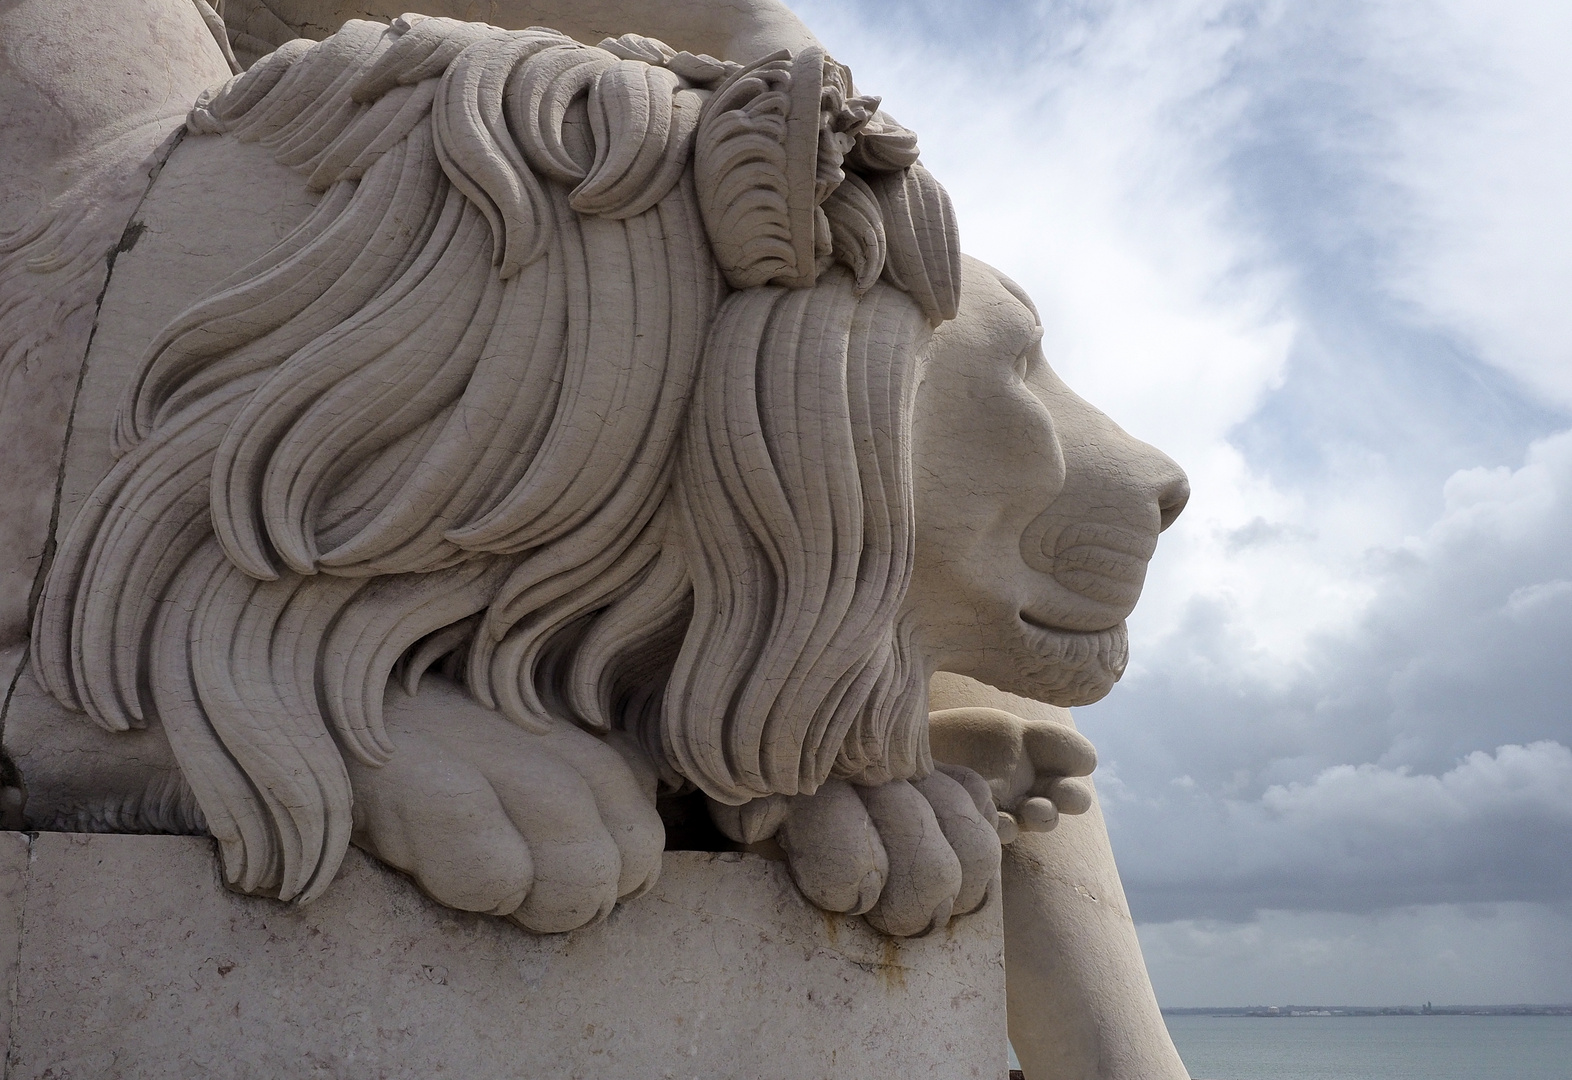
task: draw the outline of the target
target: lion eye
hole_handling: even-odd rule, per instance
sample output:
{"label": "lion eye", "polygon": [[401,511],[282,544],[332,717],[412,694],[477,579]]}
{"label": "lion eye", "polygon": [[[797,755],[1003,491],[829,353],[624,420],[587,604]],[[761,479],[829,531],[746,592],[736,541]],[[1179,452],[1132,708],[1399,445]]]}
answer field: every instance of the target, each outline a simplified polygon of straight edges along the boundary
{"label": "lion eye", "polygon": [[1015,363],[1016,374],[1022,381],[1026,381],[1039,365],[1045,362],[1041,348],[1042,332],[1040,328],[1033,340],[1017,357]]}

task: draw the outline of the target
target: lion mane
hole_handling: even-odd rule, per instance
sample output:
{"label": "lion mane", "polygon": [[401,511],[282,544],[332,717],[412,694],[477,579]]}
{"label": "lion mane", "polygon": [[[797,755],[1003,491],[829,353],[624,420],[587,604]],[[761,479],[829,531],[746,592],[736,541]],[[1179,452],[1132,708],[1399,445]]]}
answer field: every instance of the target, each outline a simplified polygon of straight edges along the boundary
{"label": "lion mane", "polygon": [[630,36],[588,47],[554,32],[407,17],[389,26],[353,21],[327,41],[289,43],[197,103],[187,130],[259,142],[323,194],[300,228],[177,317],[154,341],[122,397],[113,434],[118,459],[63,539],[34,620],[34,666],[52,694],[112,731],[160,721],[237,888],[308,901],[331,882],[350,840],[352,796],[344,754],[374,767],[395,752],[382,724],[383,691],[391,677],[413,690],[435,664],[525,729],[553,718],[637,738],[672,786],[692,784],[722,803],[814,790],[832,775],[877,782],[927,771],[926,689],[899,615],[912,570],[911,418],[921,356],[934,324],[956,314],[959,250],[948,198],[917,161],[915,139],[853,90],[849,72],[814,48],[740,67]]}

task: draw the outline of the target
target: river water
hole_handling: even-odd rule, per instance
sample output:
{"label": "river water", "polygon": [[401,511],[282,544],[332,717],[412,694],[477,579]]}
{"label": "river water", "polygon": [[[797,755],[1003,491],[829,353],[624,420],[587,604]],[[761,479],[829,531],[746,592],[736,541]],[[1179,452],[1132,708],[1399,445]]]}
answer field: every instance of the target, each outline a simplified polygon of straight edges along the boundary
{"label": "river water", "polygon": [[1251,1018],[1251,1017],[1166,1016],[1171,1035],[1190,1072],[1198,1080],[1572,1080],[1572,1016],[1403,1016]]}

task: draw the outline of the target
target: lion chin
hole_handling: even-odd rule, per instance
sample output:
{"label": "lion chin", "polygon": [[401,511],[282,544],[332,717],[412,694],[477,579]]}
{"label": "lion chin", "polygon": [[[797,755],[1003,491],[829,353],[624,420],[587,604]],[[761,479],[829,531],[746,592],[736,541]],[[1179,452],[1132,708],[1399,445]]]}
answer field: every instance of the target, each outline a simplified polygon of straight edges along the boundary
{"label": "lion chin", "polygon": [[1066,707],[1089,705],[1105,697],[1122,676],[1128,664],[1128,635],[1126,622],[1104,630],[1092,632],[1067,631],[1037,624],[1023,613],[1021,617],[1022,635],[1033,656],[1032,662],[1021,664],[1014,686],[1000,688],[1032,699]]}

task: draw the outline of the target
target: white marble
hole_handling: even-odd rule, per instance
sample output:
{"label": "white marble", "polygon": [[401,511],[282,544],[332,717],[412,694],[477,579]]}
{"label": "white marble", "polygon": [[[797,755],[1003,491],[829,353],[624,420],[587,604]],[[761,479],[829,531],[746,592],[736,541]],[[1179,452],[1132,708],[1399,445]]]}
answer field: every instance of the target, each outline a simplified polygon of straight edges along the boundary
{"label": "white marble", "polygon": [[[1048,854],[1061,818],[1095,811],[1090,744],[1027,698],[1070,707],[1108,694],[1127,664],[1126,627],[1159,536],[1189,495],[1183,471],[1066,388],[1043,355],[1039,312],[1008,277],[963,255],[957,215],[910,132],[778,0],[495,0],[479,24],[469,0],[431,0],[431,14],[404,14],[380,0],[16,0],[0,17],[0,472],[0,663],[12,674],[0,726],[12,764],[0,809],[34,828],[211,834],[229,887],[331,913],[340,869],[371,854],[451,910],[501,916],[536,933],[566,933],[657,906],[664,836],[656,792],[697,791],[732,842],[784,858],[770,869],[839,924],[852,915],[894,940],[947,932],[997,905],[1002,845]],[[1091,957],[1128,927],[1054,922],[1050,866],[1019,860],[1020,925]],[[977,683],[929,723],[929,677],[942,670],[1026,697],[996,700]],[[1077,1029],[1127,1021],[1152,1042],[1146,999],[1127,1015],[1099,1005]],[[1086,856],[1116,883],[1105,835],[1096,829]],[[1057,953],[1023,951],[1051,982]]]}
{"label": "white marble", "polygon": [[[13,832],[0,832],[0,1047],[9,1049],[19,967],[18,962],[28,880],[30,847],[28,838],[24,834]],[[6,1076],[5,1049],[0,1049],[0,1078]]]}
{"label": "white marble", "polygon": [[[305,901],[323,894],[352,839],[453,907],[508,915],[543,933],[579,927],[647,887],[662,848],[653,790],[692,784],[725,809],[761,801],[808,896],[898,936],[923,933],[982,903],[1000,854],[994,806],[966,772],[933,771],[924,704],[927,674],[939,666],[1066,705],[1098,699],[1124,670],[1125,625],[1159,532],[1186,498],[1183,473],[1063,387],[1042,357],[1037,311],[1009,280],[961,256],[954,210],[905,130],[816,43],[738,63],[629,33],[591,47],[562,34],[411,15],[387,25],[351,20],[320,44],[296,39],[200,97],[133,216],[97,315],[56,498],[57,540],[34,614],[32,675],[44,690],[109,733],[161,729],[237,889]],[[1014,812],[1033,829],[1088,801],[1050,769]],[[184,795],[162,782],[156,790],[104,791],[103,821]],[[67,734],[13,746],[16,759],[69,761],[77,745]],[[141,757],[128,760],[127,789],[148,783]],[[23,771],[41,807],[61,801]]]}
{"label": "white marble", "polygon": [[[1010,1037],[1028,1080],[1187,1080],[1188,1073],[1173,1044],[1155,998],[1091,779],[1074,781],[1075,801],[1048,831],[1024,831],[1003,849],[1002,871]],[[1053,773],[1083,775],[1091,772],[1090,745],[1076,733],[1071,711],[1021,698],[951,673],[938,673],[929,686],[936,755],[974,767],[1007,807],[1034,787],[1062,800],[1066,782]],[[1047,782],[1034,778],[1044,764]]]}
{"label": "white marble", "polygon": [[[897,942],[870,931],[858,919],[823,915],[802,900],[779,863],[744,854],[667,853],[660,883],[640,903],[620,908],[602,923],[564,935],[537,937],[497,918],[454,912],[426,899],[406,879],[355,853],[321,902],[302,908],[234,894],[219,886],[208,841],[199,838],[55,834],[33,839],[10,1060],[10,1078],[138,1076],[221,1080],[258,1077],[499,1078],[834,1080],[880,1077],[1001,1080],[1005,1072],[1004,981],[997,902],[927,938]],[[3,900],[19,873],[0,874],[0,931],[8,931]],[[0,837],[6,854],[24,845],[9,833]],[[0,932],[0,961],[10,938]]]}
{"label": "white marble", "polygon": [[83,359],[95,326],[97,307],[120,243],[159,158],[159,148],[176,129],[193,96],[227,72],[212,38],[191,2],[138,4],[130,0],[13,0],[0,9],[0,474],[7,482],[0,504],[0,650],[25,640],[36,579],[45,563],[62,455]]}

